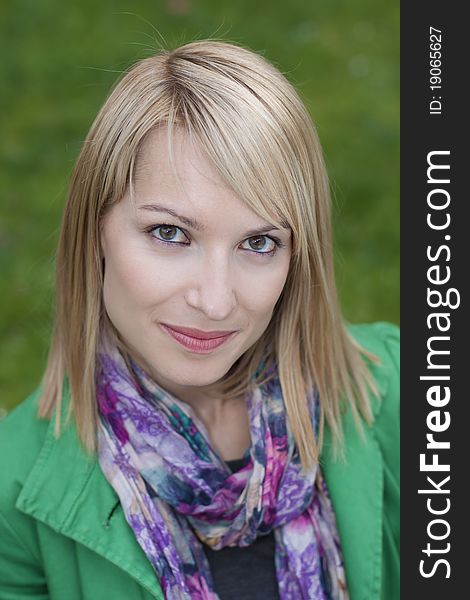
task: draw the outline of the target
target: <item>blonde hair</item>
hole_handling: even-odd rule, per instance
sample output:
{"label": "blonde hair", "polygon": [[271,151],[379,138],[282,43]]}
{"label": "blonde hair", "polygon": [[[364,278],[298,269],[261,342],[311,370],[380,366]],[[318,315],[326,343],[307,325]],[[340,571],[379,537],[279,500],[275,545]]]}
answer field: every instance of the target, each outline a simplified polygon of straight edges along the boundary
{"label": "blonde hair", "polygon": [[[87,451],[96,452],[97,409],[95,395],[95,361],[100,334],[109,324],[102,301],[102,258],[100,246],[100,221],[108,209],[122,198],[132,184],[140,150],[147,135],[158,126],[167,126],[170,152],[172,131],[179,126],[198,140],[226,183],[262,218],[291,227],[293,246],[289,275],[269,325],[259,340],[236,361],[224,378],[225,393],[234,397],[247,390],[251,381],[266,381],[271,365],[276,362],[289,422],[304,468],[317,461],[322,444],[325,420],[331,429],[336,444],[342,445],[341,409],[349,407],[360,429],[360,417],[370,424],[372,417],[368,393],[378,393],[364,358],[375,359],[348,335],[340,310],[334,276],[329,186],[318,137],[306,108],[288,80],[263,57],[237,45],[215,40],[192,42],[170,51],[164,50],[135,64],[117,83],[96,118],[85,141],[73,173],[63,219],[57,257],[56,317],[48,361],[43,379],[39,415],[50,419],[56,407],[56,435],[60,434],[61,406],[64,380],[70,391],[69,416],[73,414],[80,440]],[[318,441],[313,431],[306,398],[314,385],[320,400],[320,424]],[[256,370],[262,360],[264,367],[259,374]]]}

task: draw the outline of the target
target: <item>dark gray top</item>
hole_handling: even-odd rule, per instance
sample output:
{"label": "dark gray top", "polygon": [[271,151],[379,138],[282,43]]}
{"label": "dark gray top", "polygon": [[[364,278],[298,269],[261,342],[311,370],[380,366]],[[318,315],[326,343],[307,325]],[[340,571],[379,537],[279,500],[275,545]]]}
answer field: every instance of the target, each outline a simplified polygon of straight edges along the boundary
{"label": "dark gray top", "polygon": [[[263,536],[259,536],[251,546],[241,548],[237,547],[227,547],[216,551],[203,544],[204,550],[210,565],[216,591],[221,600],[279,600],[279,596],[274,559],[275,550],[274,533]],[[242,468],[245,459],[226,461],[232,472]]]}

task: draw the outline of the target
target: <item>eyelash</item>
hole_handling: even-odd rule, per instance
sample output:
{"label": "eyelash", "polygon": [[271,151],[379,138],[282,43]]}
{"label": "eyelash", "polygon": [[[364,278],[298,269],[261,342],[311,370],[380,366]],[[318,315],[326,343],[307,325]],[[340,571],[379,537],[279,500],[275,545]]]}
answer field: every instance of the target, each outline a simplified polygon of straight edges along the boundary
{"label": "eyelash", "polygon": [[[190,245],[189,243],[169,241],[163,240],[154,236],[153,233],[160,228],[167,227],[171,227],[180,231],[188,238],[186,232],[181,228],[177,226],[166,223],[165,224],[153,225],[145,229],[145,231],[152,239],[154,241],[167,246],[172,246],[176,245],[185,246]],[[259,237],[265,237],[271,240],[275,243],[275,247],[271,250],[267,252],[258,252],[254,250],[247,250],[256,255],[269,256],[273,256],[279,248],[285,247],[285,244],[277,237],[262,234],[258,236],[251,236],[251,238],[247,238],[247,240]]]}

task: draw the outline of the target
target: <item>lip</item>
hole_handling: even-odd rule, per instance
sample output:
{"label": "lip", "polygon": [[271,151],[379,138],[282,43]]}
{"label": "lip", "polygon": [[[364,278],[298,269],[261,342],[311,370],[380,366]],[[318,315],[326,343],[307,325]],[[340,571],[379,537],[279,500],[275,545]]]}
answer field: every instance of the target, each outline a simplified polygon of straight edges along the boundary
{"label": "lip", "polygon": [[218,330],[216,331],[205,331],[192,328],[171,326],[164,323],[160,323],[160,327],[177,342],[185,348],[193,352],[200,353],[207,353],[212,351],[221,346],[235,335],[237,331]]}
{"label": "lip", "polygon": [[218,338],[227,336],[235,332],[234,330],[225,330],[207,331],[199,330],[195,328],[183,327],[175,326],[162,323],[162,325],[184,335],[195,338],[204,340]]}

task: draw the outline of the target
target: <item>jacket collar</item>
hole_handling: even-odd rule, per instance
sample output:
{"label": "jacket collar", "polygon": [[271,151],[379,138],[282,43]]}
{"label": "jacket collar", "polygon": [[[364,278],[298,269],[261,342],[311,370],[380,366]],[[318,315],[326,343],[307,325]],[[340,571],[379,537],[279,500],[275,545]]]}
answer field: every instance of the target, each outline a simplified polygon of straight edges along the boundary
{"label": "jacket collar", "polygon": [[101,555],[125,571],[154,597],[163,600],[163,594],[154,570],[137,541],[124,516],[118,497],[103,475],[97,459],[88,456],[79,443],[74,425],[70,424],[57,440],[54,434],[54,418],[51,418],[44,444],[36,462],[25,483],[15,506],[21,511],[44,523],[60,534],[71,538]]}
{"label": "jacket collar", "polygon": [[[73,422],[66,428],[58,439],[54,436],[54,417],[49,425],[44,444],[19,496],[15,507],[44,523],[59,533],[73,539],[101,555],[125,571],[157,599],[163,600],[163,594],[152,566],[145,556],[125,518],[118,497],[103,475],[97,459],[86,455],[78,440]],[[329,430],[325,430],[325,448],[320,461],[332,500],[338,525],[351,599],[379,600],[382,557],[381,533],[382,529],[383,470],[381,453],[371,428],[365,429],[364,440],[359,437],[349,410],[344,419],[344,431],[347,453],[344,462],[334,460],[331,450],[331,436]],[[386,383],[377,379],[381,397],[386,394]],[[374,413],[378,412],[378,404],[374,402]]]}

